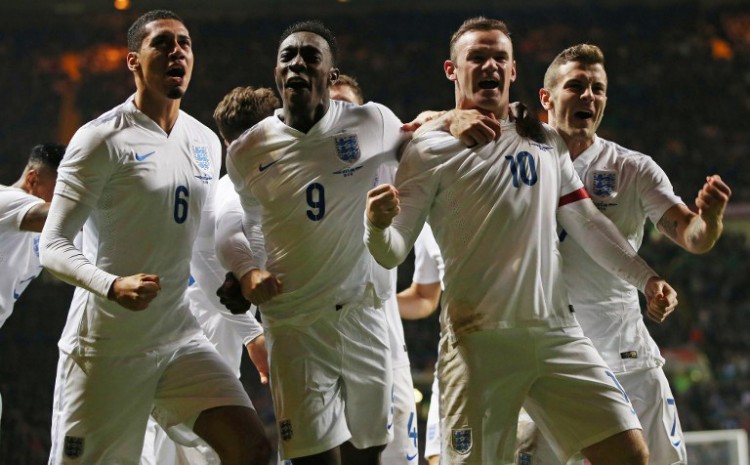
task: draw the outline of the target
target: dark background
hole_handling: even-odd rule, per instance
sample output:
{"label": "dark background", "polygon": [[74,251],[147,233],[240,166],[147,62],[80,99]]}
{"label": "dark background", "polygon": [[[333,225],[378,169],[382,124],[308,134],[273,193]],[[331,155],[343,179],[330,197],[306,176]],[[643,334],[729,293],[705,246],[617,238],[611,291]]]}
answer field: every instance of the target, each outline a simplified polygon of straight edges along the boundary
{"label": "dark background", "polygon": [[[746,239],[750,193],[748,110],[750,105],[750,6],[747,2],[625,1],[462,1],[460,7],[448,1],[355,1],[269,0],[255,1],[225,0],[210,2],[186,1],[169,5],[150,1],[134,2],[131,11],[116,12],[108,1],[4,2],[0,8],[0,86],[4,107],[0,121],[0,184],[9,185],[19,178],[31,145],[48,141],[67,143],[75,128],[125,100],[135,90],[124,60],[125,31],[136,16],[153,7],[168,7],[184,17],[194,41],[195,71],[182,108],[213,128],[212,112],[220,98],[236,85],[272,86],[277,40],[284,27],[300,19],[320,18],[339,36],[339,69],[359,79],[367,99],[386,104],[403,120],[411,120],[420,110],[451,108],[454,90],[441,71],[451,33],[468,17],[481,14],[505,20],[511,28],[519,75],[510,95],[541,113],[537,95],[547,65],[561,49],[580,42],[597,43],[605,52],[609,77],[609,103],[600,135],[650,155],[667,171],[677,191],[690,207],[707,174],[720,173],[734,191],[727,232],[712,252],[696,258],[664,240],[650,225],[642,255],[680,292],[680,310],[661,326],[649,325],[664,354],[685,431],[740,428],[750,429],[749,281],[750,254]],[[0,464],[46,464],[58,338],[63,326],[72,289],[45,274],[32,283],[17,303],[14,314],[0,331],[0,391],[3,397]],[[426,415],[438,328],[435,315],[423,321],[404,323],[416,386],[426,396],[418,409]],[[249,362],[242,374],[252,398],[272,432],[273,417],[267,388],[259,386]],[[411,280],[411,266],[408,262],[400,271],[402,288]]]}

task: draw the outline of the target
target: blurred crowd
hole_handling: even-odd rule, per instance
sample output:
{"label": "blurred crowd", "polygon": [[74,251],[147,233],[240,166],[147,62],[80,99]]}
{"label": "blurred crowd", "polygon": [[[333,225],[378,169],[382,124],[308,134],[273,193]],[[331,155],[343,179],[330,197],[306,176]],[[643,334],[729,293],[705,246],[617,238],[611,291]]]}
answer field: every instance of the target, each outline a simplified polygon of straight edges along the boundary
{"label": "blurred crowd", "polygon": [[[537,94],[547,65],[561,49],[579,42],[595,43],[605,51],[609,76],[609,103],[600,135],[653,156],[669,175],[677,192],[690,207],[707,174],[719,173],[733,189],[732,203],[750,203],[750,131],[746,128],[750,109],[750,6],[708,8],[690,4],[666,8],[587,6],[583,8],[556,6],[478,11],[425,11],[320,17],[339,36],[339,69],[358,78],[367,99],[385,103],[406,122],[425,109],[447,109],[453,105],[452,85],[445,79],[441,65],[447,57],[449,36],[465,18],[481,13],[505,20],[512,31],[519,76],[511,91],[511,100],[521,100],[541,114]],[[20,174],[31,146],[40,142],[67,143],[75,128],[126,99],[135,88],[124,61],[125,31],[136,14],[19,18],[5,23],[0,33],[0,85],[7,103],[0,130],[0,184],[11,184]],[[750,428],[750,247],[742,234],[726,234],[708,255],[692,256],[655,234],[648,236],[642,253],[680,292],[679,312],[662,325],[649,325],[661,348],[688,350],[707,361],[699,368],[670,371],[684,430]],[[72,290],[46,275],[33,283],[16,305],[15,313],[0,331],[0,389],[3,399],[0,463],[36,464],[46,462],[58,339]],[[253,17],[252,13],[225,15],[213,10],[210,14],[183,14],[194,41],[197,66],[182,108],[213,128],[212,111],[225,92],[239,85],[272,86],[277,40],[284,27],[303,17]],[[439,328],[434,316],[424,321],[404,324],[414,372],[427,399]],[[253,399],[272,425],[268,388],[259,386],[251,367],[244,376]],[[407,285],[411,271],[408,264],[400,271],[400,285]]]}

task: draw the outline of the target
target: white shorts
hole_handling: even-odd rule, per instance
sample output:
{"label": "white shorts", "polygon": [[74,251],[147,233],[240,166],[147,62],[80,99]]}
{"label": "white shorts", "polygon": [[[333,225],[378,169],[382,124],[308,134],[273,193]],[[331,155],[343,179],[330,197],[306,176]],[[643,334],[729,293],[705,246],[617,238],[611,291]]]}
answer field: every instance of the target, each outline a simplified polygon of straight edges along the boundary
{"label": "white shorts", "polygon": [[661,368],[647,368],[642,370],[618,373],[617,377],[628,395],[639,417],[649,449],[649,463],[654,465],[673,464],[687,464],[687,453],[684,439],[674,399],[667,378]]}
{"label": "white shorts", "polygon": [[441,464],[472,463],[512,464],[514,460],[518,417],[521,406],[525,408],[544,434],[551,438],[556,453],[563,462],[578,451],[623,431],[641,428],[636,413],[616,379],[580,327],[558,328],[518,328],[479,331],[460,337],[454,345],[444,336],[441,341],[438,369],[439,373],[442,447]]}
{"label": "white shorts", "polygon": [[252,407],[250,400],[239,381],[202,333],[193,340],[179,343],[143,354],[122,356],[91,356],[60,353],[53,405],[52,442],[49,464],[114,463],[121,465],[134,465],[139,463],[149,414],[153,414],[164,430],[182,424],[191,429],[200,412],[211,408],[231,405]]}
{"label": "white shorts", "polygon": [[[617,378],[627,394],[636,412],[643,427],[643,433],[649,448],[649,463],[655,465],[678,465],[687,463],[687,453],[679,419],[674,400],[668,381],[661,368],[646,368],[637,371],[616,373]],[[549,442],[536,428],[532,420],[523,411],[519,418],[519,463],[531,465],[552,465],[565,463],[557,459]],[[568,461],[566,465],[578,465],[584,463],[580,457]]]}
{"label": "white shorts", "polygon": [[584,465],[585,461],[581,455],[577,454],[566,462],[561,461],[555,453],[552,446],[545,436],[543,436],[531,418],[523,408],[519,414],[517,439],[518,443],[517,457],[516,462],[519,465]]}
{"label": "white shorts", "polygon": [[193,446],[185,446],[174,441],[156,422],[153,418],[149,417],[144,442],[140,465],[221,465],[220,459],[215,451],[202,440]]}
{"label": "white shorts", "polygon": [[388,425],[393,428],[393,437],[381,455],[382,464],[396,465],[417,464],[419,460],[418,436],[416,404],[410,366],[406,365],[393,370],[392,402],[391,407],[392,422]]}
{"label": "white shorts", "polygon": [[439,409],[439,389],[437,376],[435,376],[432,385],[432,390],[426,425],[425,440],[424,458],[428,460],[434,456],[439,456],[441,447],[440,436]]}
{"label": "white shorts", "polygon": [[348,441],[360,449],[387,444],[393,436],[389,428],[392,375],[388,328],[383,308],[371,306],[363,308],[361,304],[351,304],[337,310],[332,307],[313,323],[305,326],[279,326],[265,330],[270,366],[270,382],[277,422],[280,455],[284,459],[308,456],[330,450]]}

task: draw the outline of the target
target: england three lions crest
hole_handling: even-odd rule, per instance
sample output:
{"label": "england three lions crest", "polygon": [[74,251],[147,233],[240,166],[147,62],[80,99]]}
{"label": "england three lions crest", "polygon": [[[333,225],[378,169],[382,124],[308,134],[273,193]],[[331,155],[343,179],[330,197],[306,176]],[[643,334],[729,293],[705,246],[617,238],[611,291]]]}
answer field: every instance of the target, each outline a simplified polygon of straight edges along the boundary
{"label": "england three lions crest", "polygon": [[614,171],[595,171],[592,175],[591,187],[590,192],[594,197],[603,198],[611,198],[616,196],[617,190],[617,173]]}
{"label": "england three lions crest", "polygon": [[472,432],[471,428],[461,428],[459,429],[453,429],[451,432],[451,445],[455,452],[461,455],[466,455],[471,451],[472,445]]}
{"label": "england three lions crest", "polygon": [[353,133],[342,133],[334,136],[337,156],[342,161],[350,165],[355,163],[360,159],[361,154],[357,135]]}
{"label": "england three lions crest", "polygon": [[191,146],[191,151],[193,158],[194,163],[203,171],[206,172],[210,171],[211,163],[210,164],[209,150],[208,146],[204,144],[192,143]]}

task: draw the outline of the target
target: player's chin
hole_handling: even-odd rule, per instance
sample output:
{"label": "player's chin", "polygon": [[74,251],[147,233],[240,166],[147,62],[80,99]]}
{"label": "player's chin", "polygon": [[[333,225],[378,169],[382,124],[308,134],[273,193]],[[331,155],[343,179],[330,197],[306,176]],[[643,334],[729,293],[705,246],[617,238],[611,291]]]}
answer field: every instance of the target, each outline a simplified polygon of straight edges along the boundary
{"label": "player's chin", "polygon": [[180,87],[173,87],[168,90],[166,95],[169,99],[173,99],[175,100],[183,98],[185,94],[186,89],[184,89]]}

